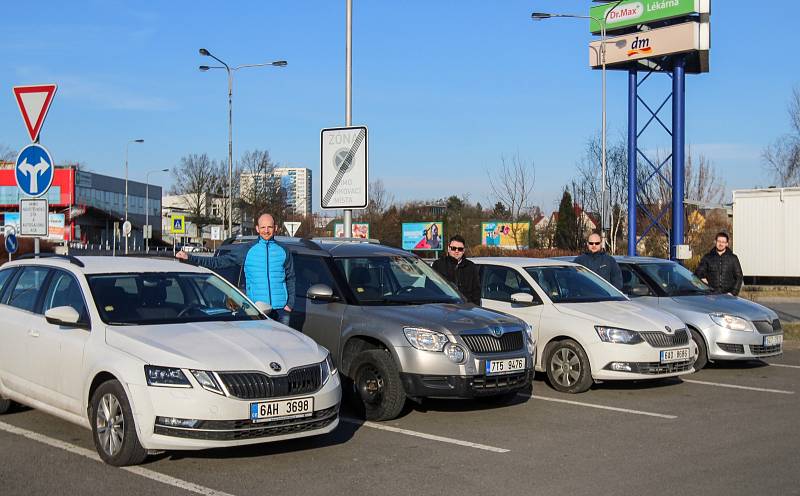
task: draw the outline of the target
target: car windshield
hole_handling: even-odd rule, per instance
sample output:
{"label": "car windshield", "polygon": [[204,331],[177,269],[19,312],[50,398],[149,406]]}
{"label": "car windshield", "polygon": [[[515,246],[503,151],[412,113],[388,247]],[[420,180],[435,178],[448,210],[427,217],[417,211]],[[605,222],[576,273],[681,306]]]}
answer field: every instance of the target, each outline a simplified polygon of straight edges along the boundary
{"label": "car windshield", "polygon": [[337,258],[335,263],[344,275],[354,295],[362,305],[406,305],[436,303],[459,303],[464,302],[458,291],[430,267],[417,257],[405,256],[373,256],[375,257]]}
{"label": "car windshield", "polygon": [[525,269],[554,303],[575,303],[613,301],[623,301],[628,299],[609,283],[586,268],[581,266],[541,266],[539,267],[529,267]]}
{"label": "car windshield", "polygon": [[162,273],[89,275],[87,279],[101,319],[109,325],[140,325],[219,321],[256,320],[265,318],[243,295],[214,274],[166,272]]}
{"label": "car windshield", "polygon": [[708,294],[712,292],[710,288],[685,267],[673,262],[665,262],[661,263],[654,263],[640,264],[639,266],[642,270],[648,276],[669,296],[681,296],[703,294]]}

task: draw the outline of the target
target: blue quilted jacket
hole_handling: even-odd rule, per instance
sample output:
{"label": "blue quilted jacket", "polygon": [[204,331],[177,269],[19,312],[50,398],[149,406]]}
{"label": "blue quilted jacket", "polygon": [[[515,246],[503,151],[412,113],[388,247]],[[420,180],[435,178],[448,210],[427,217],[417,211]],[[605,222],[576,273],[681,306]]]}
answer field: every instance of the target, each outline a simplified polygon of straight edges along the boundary
{"label": "blue quilted jacket", "polygon": [[268,303],[275,309],[282,309],[285,305],[294,308],[295,298],[295,281],[292,257],[288,250],[272,238],[268,242],[259,237],[258,240],[246,243],[237,244],[224,254],[216,257],[202,257],[190,254],[187,262],[214,270],[218,270],[232,268],[243,269],[246,280],[245,286],[247,296],[252,300]]}

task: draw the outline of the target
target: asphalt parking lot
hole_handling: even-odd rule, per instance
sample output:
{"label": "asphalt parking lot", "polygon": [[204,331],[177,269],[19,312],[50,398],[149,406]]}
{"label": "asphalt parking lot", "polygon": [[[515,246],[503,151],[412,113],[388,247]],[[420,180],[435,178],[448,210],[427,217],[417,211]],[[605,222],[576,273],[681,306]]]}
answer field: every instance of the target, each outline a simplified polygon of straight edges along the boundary
{"label": "asphalt parking lot", "polygon": [[234,449],[166,453],[149,458],[143,466],[119,470],[99,462],[88,431],[34,410],[21,409],[0,418],[0,494],[106,494],[110,492],[163,495],[338,494],[626,494],[800,494],[800,430],[797,425],[800,408],[800,347],[790,341],[784,356],[767,361],[717,365],[681,379],[644,383],[604,383],[581,395],[559,394],[537,379],[533,397],[519,396],[512,406],[491,407],[471,401],[428,401],[412,408],[397,421],[375,424],[346,419],[331,436]]}

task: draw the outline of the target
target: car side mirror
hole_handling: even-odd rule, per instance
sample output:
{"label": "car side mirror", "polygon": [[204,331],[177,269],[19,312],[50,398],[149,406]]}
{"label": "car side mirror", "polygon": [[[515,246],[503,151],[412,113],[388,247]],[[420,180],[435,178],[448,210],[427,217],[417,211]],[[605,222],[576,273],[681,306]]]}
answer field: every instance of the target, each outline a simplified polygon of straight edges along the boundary
{"label": "car side mirror", "polygon": [[637,296],[635,297],[644,296],[648,296],[650,295],[650,291],[648,287],[644,285],[636,285],[638,286],[633,286],[630,291],[631,296]]}
{"label": "car side mirror", "polygon": [[272,306],[262,301],[256,301],[255,303],[255,307],[261,312],[266,315],[270,313],[272,310]]}
{"label": "car side mirror", "polygon": [[536,305],[533,295],[526,293],[519,292],[512,294],[510,298],[512,303],[524,306],[532,306]]}
{"label": "car side mirror", "polygon": [[61,306],[48,309],[45,313],[45,317],[48,323],[55,325],[70,327],[89,328],[88,324],[80,323],[80,314],[73,308],[69,306]]}
{"label": "car side mirror", "polygon": [[320,301],[331,302],[338,301],[339,297],[334,294],[332,288],[325,284],[315,284],[310,287],[306,293],[306,297],[311,300]]}

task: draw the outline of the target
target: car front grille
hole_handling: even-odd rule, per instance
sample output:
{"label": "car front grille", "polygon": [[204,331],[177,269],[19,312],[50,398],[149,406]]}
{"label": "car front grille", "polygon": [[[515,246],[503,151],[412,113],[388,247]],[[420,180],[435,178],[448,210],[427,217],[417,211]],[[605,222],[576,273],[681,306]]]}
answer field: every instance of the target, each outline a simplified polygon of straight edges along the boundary
{"label": "car front grille", "polygon": [[266,423],[253,423],[249,420],[201,420],[194,428],[183,428],[169,427],[157,424],[154,427],[154,433],[168,436],[193,439],[220,441],[228,441],[278,436],[320,429],[326,427],[335,421],[338,415],[339,405],[314,412],[313,416],[299,419],[276,420]]}
{"label": "car front grille", "polygon": [[686,345],[689,341],[689,336],[687,331],[685,328],[676,330],[673,335],[658,331],[644,331],[640,332],[641,336],[652,346],[658,348]]}
{"label": "car front grille", "polygon": [[740,354],[744,354],[744,346],[741,344],[717,343],[717,346],[724,351],[729,353]]}
{"label": "car front grille", "polygon": [[[753,321],[753,323],[759,333],[766,334],[770,334],[775,331],[773,322],[767,321]],[[780,326],[780,323],[777,324]]]}
{"label": "car front grille", "polygon": [[779,344],[775,345],[768,346],[758,345],[749,345],[750,350],[753,355],[763,355],[777,353],[781,352],[782,345]]}
{"label": "car front grille", "polygon": [[782,325],[780,319],[774,319],[772,323],[773,331],[781,331],[782,329]]}
{"label": "car front grille", "polygon": [[679,362],[662,364],[658,362],[643,362],[632,364],[636,366],[634,372],[642,374],[646,374],[655,375],[673,373],[688,371],[693,367],[694,360],[690,360]]}
{"label": "car front grille", "polygon": [[490,334],[462,334],[461,337],[469,349],[474,353],[497,353],[514,351],[522,349],[524,344],[523,332],[519,331],[507,332],[498,338]]}
{"label": "car front grille", "polygon": [[246,400],[291,396],[312,393],[320,389],[322,378],[321,366],[318,364],[292,369],[287,375],[274,377],[258,372],[222,372],[218,374],[229,393],[233,397]]}
{"label": "car front grille", "polygon": [[470,379],[470,386],[476,395],[491,394],[514,389],[524,386],[529,380],[529,372],[495,376],[475,376]]}

